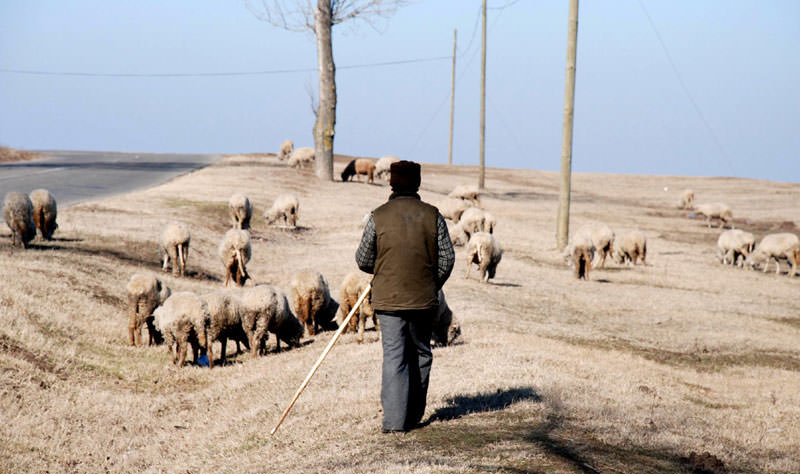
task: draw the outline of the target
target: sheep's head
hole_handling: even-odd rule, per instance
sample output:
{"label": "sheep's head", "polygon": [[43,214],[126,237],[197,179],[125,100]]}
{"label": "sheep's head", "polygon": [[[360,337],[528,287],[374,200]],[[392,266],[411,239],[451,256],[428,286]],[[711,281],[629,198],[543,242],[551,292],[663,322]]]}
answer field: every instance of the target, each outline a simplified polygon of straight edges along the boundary
{"label": "sheep's head", "polygon": [[451,345],[459,341],[461,337],[461,329],[460,322],[454,317],[453,317],[450,325],[447,332],[447,345]]}
{"label": "sheep's head", "polygon": [[487,274],[488,278],[486,279],[491,279],[495,278],[496,268],[502,258],[502,250],[499,250],[491,259],[489,264],[487,267]]}
{"label": "sheep's head", "polygon": [[453,244],[458,246],[462,246],[466,244],[468,240],[468,236],[463,227],[460,221],[459,223],[454,226],[451,232],[451,240]]}

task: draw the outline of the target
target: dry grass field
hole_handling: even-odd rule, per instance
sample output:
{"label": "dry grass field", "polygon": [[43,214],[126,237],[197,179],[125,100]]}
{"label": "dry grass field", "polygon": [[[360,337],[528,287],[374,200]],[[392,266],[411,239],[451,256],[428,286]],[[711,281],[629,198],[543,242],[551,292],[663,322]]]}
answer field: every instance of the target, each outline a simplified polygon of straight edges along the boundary
{"label": "dry grass field", "polygon": [[[403,436],[380,434],[380,348],[377,332],[368,331],[365,344],[358,345],[353,334],[344,335],[274,438],[268,432],[333,333],[322,333],[298,348],[254,359],[232,353],[227,367],[173,367],[165,347],[128,347],[124,302],[126,281],[138,270],[160,271],[156,244],[161,229],[170,219],[187,223],[192,233],[186,279],[160,274],[173,289],[204,293],[221,287],[224,273],[216,248],[228,225],[227,198],[241,190],[255,203],[253,258],[247,268],[255,281],[287,289],[292,272],[309,267],[323,272],[336,295],[343,276],[354,269],[362,216],[387,198],[388,186],[316,181],[311,172],[293,170],[269,156],[234,156],[156,188],[59,209],[59,228],[52,242],[36,241],[30,250],[11,249],[8,229],[0,228],[0,472],[408,472],[431,473],[492,472],[800,472],[800,278],[721,266],[714,256],[718,231],[674,208],[681,189],[694,188],[698,202],[725,201],[732,207],[737,225],[760,236],[778,229],[800,233],[800,185],[741,179],[576,174],[573,183],[572,229],[591,220],[606,222],[617,232],[638,227],[648,236],[648,266],[628,267],[611,263],[590,273],[590,281],[577,281],[554,247],[557,173],[489,169],[483,205],[498,218],[496,235],[505,253],[491,284],[465,278],[464,247],[456,249],[457,265],[445,288],[449,304],[462,324],[464,344],[435,350],[426,426]],[[421,196],[436,205],[454,185],[475,182],[476,168],[424,165]],[[278,194],[292,192],[300,197],[299,229],[266,228],[262,214]]]}
{"label": "dry grass field", "polygon": [[12,162],[21,161],[26,161],[42,157],[41,155],[30,151],[18,150],[4,146],[0,146],[0,163]]}

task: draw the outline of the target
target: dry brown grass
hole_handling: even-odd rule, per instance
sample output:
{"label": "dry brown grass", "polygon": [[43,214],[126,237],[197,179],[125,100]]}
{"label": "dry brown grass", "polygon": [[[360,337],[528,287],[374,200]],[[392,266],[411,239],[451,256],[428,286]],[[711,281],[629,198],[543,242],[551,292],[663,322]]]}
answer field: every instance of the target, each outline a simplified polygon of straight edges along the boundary
{"label": "dry brown grass", "polygon": [[8,147],[0,146],[0,163],[12,162],[21,161],[26,161],[31,160],[42,157],[40,154],[29,151],[22,150],[18,150]]}
{"label": "dry brown grass", "polygon": [[[592,219],[609,223],[616,231],[638,227],[648,235],[648,266],[594,268],[588,282],[576,281],[554,247],[557,175],[549,172],[489,170],[484,206],[498,218],[497,237],[505,251],[493,285],[465,279],[463,248],[457,250],[456,270],[445,288],[451,308],[461,321],[465,344],[435,350],[426,427],[401,436],[379,434],[380,349],[375,332],[367,331],[367,344],[356,345],[355,335],[344,335],[275,438],[267,433],[332,333],[324,333],[303,347],[255,359],[231,354],[229,365],[213,369],[171,367],[165,347],[129,348],[123,302],[126,281],[137,270],[159,271],[157,239],[162,226],[173,219],[188,223],[193,236],[184,280],[161,274],[173,289],[206,292],[220,287],[223,270],[215,249],[229,223],[225,202],[237,190],[254,201],[253,258],[247,268],[256,282],[287,288],[292,272],[309,267],[323,272],[337,294],[340,281],[353,268],[362,215],[385,200],[389,188],[355,183],[319,183],[309,171],[290,170],[273,157],[235,156],[156,188],[61,209],[54,242],[37,241],[31,250],[11,249],[6,228],[0,229],[0,407],[0,471],[227,472],[689,472],[691,453],[711,452],[733,472],[800,472],[800,299],[800,279],[722,267],[713,257],[717,231],[673,208],[679,189],[694,188],[698,202],[726,201],[741,225],[759,236],[773,228],[799,224],[800,186],[754,180],[578,174],[574,179],[573,227]],[[475,168],[425,165],[422,197],[435,205],[454,185],[473,182]],[[265,227],[262,213],[277,195],[290,191],[301,197],[299,228],[295,231]]]}

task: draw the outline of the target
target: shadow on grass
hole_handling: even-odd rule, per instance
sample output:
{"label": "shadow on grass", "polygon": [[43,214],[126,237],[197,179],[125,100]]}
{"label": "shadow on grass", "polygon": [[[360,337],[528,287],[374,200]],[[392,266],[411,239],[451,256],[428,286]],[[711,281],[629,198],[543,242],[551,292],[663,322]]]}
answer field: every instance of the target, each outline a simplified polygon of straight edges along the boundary
{"label": "shadow on grass", "polygon": [[469,414],[502,410],[515,403],[528,400],[539,402],[543,399],[532,387],[517,387],[505,390],[498,389],[494,392],[455,396],[447,400],[447,406],[438,409],[420,426],[425,426],[435,421],[444,421],[456,419]]}

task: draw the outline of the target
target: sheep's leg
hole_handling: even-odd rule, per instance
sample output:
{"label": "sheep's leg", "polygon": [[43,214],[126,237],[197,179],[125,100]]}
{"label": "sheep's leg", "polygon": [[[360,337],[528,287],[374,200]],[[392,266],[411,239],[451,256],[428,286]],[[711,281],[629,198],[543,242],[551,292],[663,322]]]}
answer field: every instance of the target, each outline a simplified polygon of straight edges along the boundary
{"label": "sheep's leg", "polygon": [[777,276],[780,272],[780,260],[779,258],[775,258],[776,270],[776,274]]}
{"label": "sheep's leg", "polygon": [[167,252],[164,252],[162,268],[162,271],[167,272],[167,269],[169,261],[169,256]]}
{"label": "sheep's leg", "polygon": [[358,332],[357,341],[359,344],[363,343],[363,336],[365,328],[366,320],[366,316],[363,312],[359,311],[357,323],[358,323]]}
{"label": "sheep's leg", "polygon": [[188,348],[186,341],[178,340],[177,344],[177,348],[176,352],[178,356],[178,367],[183,367],[185,363]]}
{"label": "sheep's leg", "polygon": [[280,352],[280,338],[279,338],[276,333],[276,352]]}
{"label": "sheep's leg", "polygon": [[256,335],[254,331],[250,336],[250,340],[251,358],[254,359],[257,357],[260,344],[260,342],[257,337],[257,333]]}
{"label": "sheep's leg", "polygon": [[231,275],[230,268],[228,267],[226,267],[226,274],[224,286],[227,287],[230,280]]}
{"label": "sheep's leg", "polygon": [[206,333],[205,340],[207,355],[209,362],[209,369],[213,369],[214,365],[213,344],[213,339],[208,338],[208,333]]}
{"label": "sheep's leg", "polygon": [[181,277],[185,276],[184,275],[184,262],[183,249],[182,251],[183,245],[181,244],[180,243],[177,247],[178,258],[177,259],[178,267],[178,271]]}

